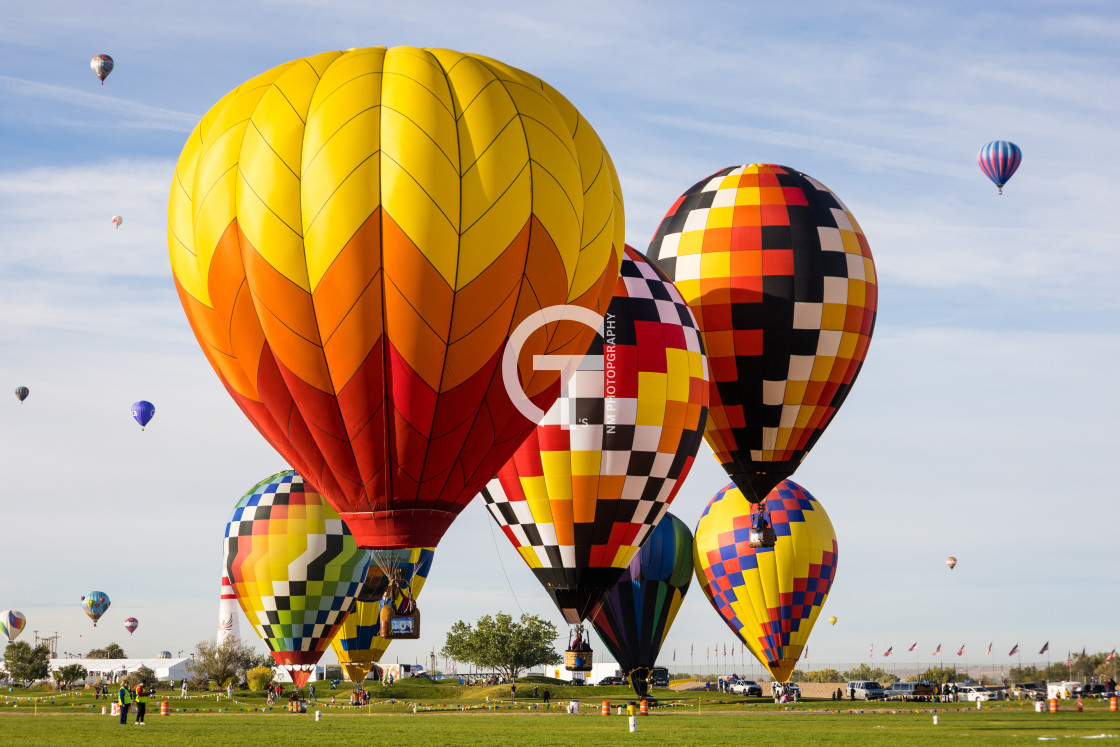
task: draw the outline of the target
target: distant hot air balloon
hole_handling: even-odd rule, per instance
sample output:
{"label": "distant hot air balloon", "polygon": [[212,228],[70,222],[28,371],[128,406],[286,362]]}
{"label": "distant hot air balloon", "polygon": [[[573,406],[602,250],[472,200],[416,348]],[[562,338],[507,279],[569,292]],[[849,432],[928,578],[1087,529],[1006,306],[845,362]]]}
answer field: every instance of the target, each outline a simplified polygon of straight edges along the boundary
{"label": "distant hot air balloon", "polygon": [[125,627],[128,632],[132,635],[138,626],[138,620],[134,617],[130,617],[125,620]]}
{"label": "distant hot air balloon", "polygon": [[115,227],[119,229],[120,226],[123,222],[123,218],[119,215],[115,215],[117,216],[113,216],[112,221]]}
{"label": "distant hot air balloon", "polygon": [[103,85],[105,79],[112,71],[114,67],[114,63],[113,58],[105,54],[99,54],[93,57],[90,64],[91,68]]}
{"label": "distant hot air balloon", "polygon": [[157,658],[162,659],[171,659],[173,654],[169,651],[164,650],[158,653]]}
{"label": "distant hot air balloon", "polygon": [[981,169],[998,188],[998,193],[1002,195],[1002,188],[1016,171],[1022,161],[1022,154],[1020,148],[1012,142],[1000,140],[990,142],[981,148],[977,157],[978,163]]}
{"label": "distant hot air balloon", "polygon": [[634,249],[627,247],[601,339],[597,338],[568,384],[570,395],[556,403],[510,461],[497,473],[505,496],[483,492],[488,510],[551,596],[568,623],[578,624],[588,615],[603,593],[614,585],[672,501],[691,467],[703,433],[708,393],[708,368],[694,317],[671,282]]}
{"label": "distant hot air balloon", "polygon": [[297,687],[303,686],[352,606],[369,566],[370,554],[359,549],[346,525],[318,493],[312,491],[299,474],[289,470],[267,478],[249,490],[237,503],[225,528],[225,569],[244,614],[267,645],[277,663],[288,670]]}
{"label": "distant hot air balloon", "polygon": [[9,643],[14,641],[22,632],[26,626],[26,618],[21,612],[13,610],[6,610],[0,614],[0,636],[6,638]]}
{"label": "distant hot air balloon", "polygon": [[154,405],[147,401],[141,400],[133,404],[131,408],[131,412],[134,419],[143,427],[147,425],[154,416],[155,412]]}
{"label": "distant hot air balloon", "polygon": [[836,616],[829,616],[828,621],[831,625],[835,625],[838,619]]}
{"label": "distant hot air balloon", "polygon": [[604,644],[619,664],[627,679],[639,697],[647,695],[649,675],[690,584],[693,572],[693,540],[687,526],[671,513],[666,513],[627,567],[617,584],[608,591],[592,611],[590,620]]}
{"label": "distant hot air balloon", "polygon": [[751,548],[747,542],[751,525],[750,504],[734,485],[728,485],[715,496],[703,513],[695,531],[695,573],[705,594],[725,622],[777,681],[787,681],[797,663],[834,580],[837,562],[837,543],[832,523],[817,500],[792,480],[784,480],[765,500],[777,538],[773,547]]}
{"label": "distant hot air balloon", "polygon": [[950,570],[954,569],[957,564],[957,558],[951,556],[946,559],[946,563]]}
{"label": "distant hot air balloon", "polygon": [[15,389],[15,394],[21,403],[26,399],[29,394],[29,389],[24,386],[20,386]]}
{"label": "distant hot air balloon", "polygon": [[83,609],[96,627],[98,621],[111,605],[108,595],[100,591],[91,591],[87,595],[82,597],[82,603]]}
{"label": "distant hot air balloon", "polygon": [[546,410],[560,393],[560,370],[532,368],[536,356],[582,355],[594,330],[570,320],[509,345],[512,372],[502,366],[511,333],[542,326],[551,307],[605,311],[622,258],[624,231],[621,191],[610,157],[592,127],[564,97],[538,78],[494,60],[447,50],[400,47],[329,52],[279,65],[229,93],[204,116],[182,151],[172,184],[167,218],[170,259],[179,296],[199,343],[230,394],[267,441],[338,509],[361,547],[389,549],[435,546],[452,521],[515,451],[536,424],[522,412]]}
{"label": "distant hot air balloon", "polygon": [[375,559],[371,563],[365,582],[352,610],[339,628],[338,632],[331,642],[332,649],[337,656],[346,677],[354,683],[363,681],[375,664],[380,660],[392,639],[380,637],[379,600],[384,590],[389,588],[390,579],[396,576],[402,580],[394,602],[398,606],[405,602],[402,591],[406,589],[414,600],[423,588],[431,567],[435,548],[417,548],[403,550],[371,551]]}
{"label": "distant hot air balloon", "polygon": [[705,340],[712,376],[710,410],[705,437],[724,469],[750,502],[759,503],[782,480],[792,474],[820,437],[851,389],[865,358],[874,327],[877,305],[877,275],[867,240],[851,212],[825,185],[791,168],[767,164],[728,167],[700,181],[678,198],[663,220],[647,252],[650,259],[670,276],[695,314]]}

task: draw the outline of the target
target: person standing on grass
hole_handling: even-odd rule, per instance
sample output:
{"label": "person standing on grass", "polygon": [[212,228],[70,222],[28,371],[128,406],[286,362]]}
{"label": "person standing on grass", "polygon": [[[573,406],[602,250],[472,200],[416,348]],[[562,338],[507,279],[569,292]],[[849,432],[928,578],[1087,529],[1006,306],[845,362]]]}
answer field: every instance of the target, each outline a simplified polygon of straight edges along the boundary
{"label": "person standing on grass", "polygon": [[232,680],[227,684],[227,698],[232,701],[233,696],[234,688]]}
{"label": "person standing on grass", "polygon": [[317,702],[316,694],[315,690],[315,686],[312,684],[309,689],[309,700],[312,702]]}
{"label": "person standing on grass", "polygon": [[126,725],[127,721],[127,716],[132,700],[131,695],[126,682],[122,681],[118,693],[118,703],[120,714],[120,725]]}
{"label": "person standing on grass", "polygon": [[136,725],[146,725],[144,720],[146,709],[146,705],[148,698],[148,694],[142,681],[137,687],[135,700],[136,702]]}

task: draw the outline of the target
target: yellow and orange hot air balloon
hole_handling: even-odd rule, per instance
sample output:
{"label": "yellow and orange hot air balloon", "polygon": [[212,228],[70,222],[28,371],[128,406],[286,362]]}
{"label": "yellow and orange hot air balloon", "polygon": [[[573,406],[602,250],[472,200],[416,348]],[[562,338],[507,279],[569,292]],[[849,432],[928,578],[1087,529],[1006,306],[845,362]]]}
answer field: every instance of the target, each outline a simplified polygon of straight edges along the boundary
{"label": "yellow and orange hot air balloon", "polygon": [[533,370],[534,355],[583,355],[594,332],[583,324],[552,325],[516,350],[514,382],[500,366],[512,330],[545,308],[566,304],[601,313],[609,301],[623,253],[624,222],[620,186],[608,154],[592,127],[560,93],[536,77],[492,59],[448,50],[401,47],[329,52],[283,64],[243,84],[217,102],[191,134],[176,166],[169,202],[168,242],[177,291],[197,339],[230,395],[273,447],[339,511],[362,548],[434,547],[454,518],[529,435],[535,424],[518,410],[523,399],[546,411],[559,394],[560,370]]}
{"label": "yellow and orange hot air balloon", "polygon": [[751,505],[738,488],[729,484],[714,497],[703,513],[694,534],[694,558],[696,575],[704,593],[723,620],[779,682],[788,680],[806,644],[834,580],[837,564],[837,545],[835,532],[828,516],[817,500],[794,481],[784,480],[765,500],[777,538],[773,547],[750,548],[749,535],[752,526]]}

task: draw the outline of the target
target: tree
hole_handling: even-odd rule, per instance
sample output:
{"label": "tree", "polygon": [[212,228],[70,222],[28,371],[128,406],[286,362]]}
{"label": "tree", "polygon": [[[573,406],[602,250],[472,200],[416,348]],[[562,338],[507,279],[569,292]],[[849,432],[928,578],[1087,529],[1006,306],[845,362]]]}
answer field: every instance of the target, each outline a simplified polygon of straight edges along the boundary
{"label": "tree", "polygon": [[91,649],[87,655],[87,658],[108,659],[121,659],[128,658],[124,650],[117,643],[113,642],[104,648],[100,649]]}
{"label": "tree", "polygon": [[254,691],[261,691],[265,690],[273,684],[274,676],[274,670],[270,667],[255,667],[247,670],[246,675],[249,690]]}
{"label": "tree", "polygon": [[523,614],[518,623],[509,615],[500,612],[495,616],[484,616],[478,620],[475,627],[462,621],[455,622],[448,633],[440,656],[474,664],[481,669],[491,669],[511,679],[515,679],[521,671],[539,665],[559,664],[563,657],[552,647],[557,635],[556,626],[535,615]]}
{"label": "tree", "polygon": [[7,644],[4,657],[5,666],[11,679],[22,682],[32,682],[36,680],[47,678],[50,674],[49,658],[50,654],[49,648],[44,644],[33,647],[25,642],[17,641]]}
{"label": "tree", "polygon": [[200,641],[196,646],[192,658],[186,665],[186,669],[195,683],[202,685],[212,683],[219,687],[225,685],[230,679],[252,667],[246,666],[258,660],[252,649],[234,637],[228,637],[220,645],[208,640]]}
{"label": "tree", "polygon": [[791,674],[790,681],[796,682],[819,683],[839,682],[843,681],[840,672],[830,668],[821,670],[811,670],[807,672],[796,670]]}
{"label": "tree", "polygon": [[936,685],[941,685],[959,681],[963,674],[958,672],[954,666],[952,667],[930,667],[920,675],[920,679]]}
{"label": "tree", "polygon": [[880,668],[871,666],[867,664],[861,664],[856,667],[843,673],[844,680],[849,681],[867,680],[876,681],[882,684],[892,683],[898,681],[898,677]]}
{"label": "tree", "polygon": [[54,671],[53,676],[56,682],[60,685],[70,685],[77,680],[85,679],[88,675],[86,668],[77,663],[63,666]]}
{"label": "tree", "polygon": [[141,666],[125,678],[130,684],[134,686],[142,682],[149,693],[154,691],[156,686],[159,682],[153,670],[145,666]]}

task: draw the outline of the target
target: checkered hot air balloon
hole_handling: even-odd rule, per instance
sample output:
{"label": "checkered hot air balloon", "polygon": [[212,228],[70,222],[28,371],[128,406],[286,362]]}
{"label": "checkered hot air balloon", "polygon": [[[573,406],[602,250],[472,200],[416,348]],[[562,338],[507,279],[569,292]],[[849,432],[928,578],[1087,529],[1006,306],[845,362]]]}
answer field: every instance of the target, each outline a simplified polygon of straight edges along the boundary
{"label": "checkered hot air balloon", "polygon": [[[535,356],[582,354],[594,331],[574,321],[536,325],[543,309],[566,304],[600,314],[609,301],[625,244],[622,198],[614,166],[593,128],[560,93],[536,77],[492,59],[447,50],[400,47],[329,52],[279,65],[230,92],[205,115],[182,150],[172,184],[168,214],[168,243],[177,292],[199,343],[226,389],[267,441],[339,511],[362,547],[389,549],[435,546],[452,521],[507,460],[536,425],[522,410],[547,411],[560,392],[560,370],[534,367]],[[512,375],[502,367],[508,339],[525,321],[542,328],[512,350]]]}
{"label": "checkered hot air balloon", "polygon": [[580,623],[607,589],[611,588],[666,511],[690,469],[702,437],[708,394],[708,373],[703,347],[692,313],[670,281],[636,251],[628,246],[601,337],[597,338],[568,384],[567,393],[549,412],[509,462],[497,473],[505,496],[483,492],[488,509],[570,623]]}
{"label": "checkered hot air balloon", "polygon": [[[377,559],[371,562],[363,588],[350,613],[343,622],[331,642],[331,648],[337,656],[346,678],[356,683],[362,682],[376,663],[380,661],[391,640],[380,636],[379,601],[383,590],[388,587],[388,579],[384,571],[387,566],[399,572],[400,576],[407,580],[408,589],[412,599],[416,599],[422,590],[431,568],[435,547],[387,551],[376,551]],[[401,603],[403,594],[398,593],[398,598],[393,601],[397,606]]]}
{"label": "checkered hot air balloon", "polygon": [[666,513],[624,571],[622,576],[593,609],[590,620],[602,641],[626,674],[627,679],[639,697],[648,694],[648,678],[691,582],[693,571],[693,538],[685,523],[670,513]]}
{"label": "checkered hot air balloon", "polygon": [[277,664],[288,669],[297,687],[302,687],[353,605],[370,563],[369,553],[358,548],[349,530],[334,510],[294,471],[283,471],[257,484],[238,501],[225,528],[225,569],[244,614],[270,649]]}
{"label": "checkered hot air balloon", "polygon": [[786,479],[765,499],[778,540],[772,548],[749,547],[750,504],[734,485],[728,485],[715,496],[703,513],[694,534],[695,573],[706,596],[729,627],[778,681],[786,681],[795,667],[834,581],[837,563],[837,541],[831,521],[817,500],[799,485]]}
{"label": "checkered hot air balloon", "polygon": [[672,204],[646,254],[671,277],[695,314],[705,340],[713,382],[706,439],[732,480],[752,503],[761,501],[779,482],[793,473],[824,431],[847,396],[865,358],[875,322],[877,303],[876,271],[866,237],[850,211],[826,186],[808,176],[782,165],[754,164],[726,168],[697,183]]}
{"label": "checkered hot air balloon", "polygon": [[15,641],[22,632],[26,626],[26,618],[21,612],[13,610],[7,610],[0,613],[0,636],[6,639],[9,643]]}

